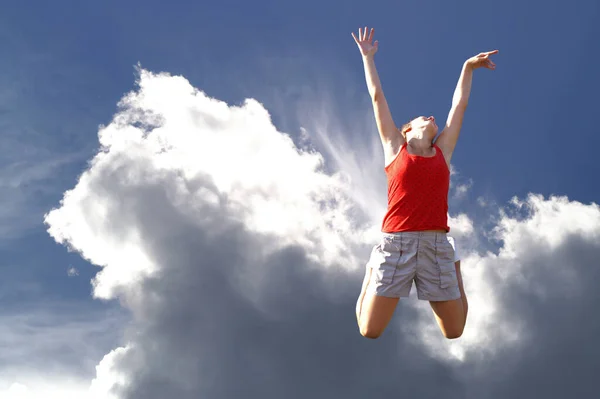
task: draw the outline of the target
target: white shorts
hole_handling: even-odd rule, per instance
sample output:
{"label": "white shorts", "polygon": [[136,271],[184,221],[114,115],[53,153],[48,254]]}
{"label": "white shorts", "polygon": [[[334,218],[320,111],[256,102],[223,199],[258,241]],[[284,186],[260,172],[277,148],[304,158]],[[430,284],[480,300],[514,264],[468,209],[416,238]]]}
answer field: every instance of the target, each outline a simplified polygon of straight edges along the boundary
{"label": "white shorts", "polygon": [[434,232],[401,232],[397,233],[382,233],[381,242],[373,248],[367,267],[372,269],[366,292],[377,295],[396,298],[409,296],[414,280],[417,290],[418,299],[430,301],[444,301],[457,299],[461,297],[455,266],[455,262],[461,258],[456,250],[453,238],[444,233]]}

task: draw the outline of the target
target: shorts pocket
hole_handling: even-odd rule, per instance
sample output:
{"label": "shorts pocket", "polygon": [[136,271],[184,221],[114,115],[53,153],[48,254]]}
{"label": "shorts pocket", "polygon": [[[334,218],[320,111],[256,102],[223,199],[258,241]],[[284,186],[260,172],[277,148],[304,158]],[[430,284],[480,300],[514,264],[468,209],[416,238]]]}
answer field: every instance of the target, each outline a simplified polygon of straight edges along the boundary
{"label": "shorts pocket", "polygon": [[438,267],[439,275],[440,288],[449,288],[457,286],[458,284],[454,259],[455,255],[453,245],[448,241],[444,241],[444,243],[438,243],[436,250],[436,262]]}
{"label": "shorts pocket", "polygon": [[445,262],[441,263],[438,263],[439,270],[440,276],[439,274],[440,288],[444,289],[454,287],[458,285],[458,283],[455,266],[455,262]]}
{"label": "shorts pocket", "polygon": [[399,247],[394,243],[392,239],[383,238],[380,244],[377,245],[373,250],[370,263],[374,274],[374,281],[379,284],[388,285],[392,283],[396,272],[397,266],[400,260],[401,252]]}

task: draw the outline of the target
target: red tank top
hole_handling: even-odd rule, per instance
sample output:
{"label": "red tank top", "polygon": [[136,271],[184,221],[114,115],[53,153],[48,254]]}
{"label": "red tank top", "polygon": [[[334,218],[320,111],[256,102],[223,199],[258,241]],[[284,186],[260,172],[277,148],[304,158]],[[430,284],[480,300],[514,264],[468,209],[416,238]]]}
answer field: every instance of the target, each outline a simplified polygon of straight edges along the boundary
{"label": "red tank top", "polygon": [[434,145],[436,153],[433,157],[425,157],[409,154],[405,142],[396,158],[385,169],[388,182],[388,209],[382,224],[382,231],[388,233],[405,231],[442,230],[450,231],[447,223],[448,199],[450,172],[442,152],[438,146]]}

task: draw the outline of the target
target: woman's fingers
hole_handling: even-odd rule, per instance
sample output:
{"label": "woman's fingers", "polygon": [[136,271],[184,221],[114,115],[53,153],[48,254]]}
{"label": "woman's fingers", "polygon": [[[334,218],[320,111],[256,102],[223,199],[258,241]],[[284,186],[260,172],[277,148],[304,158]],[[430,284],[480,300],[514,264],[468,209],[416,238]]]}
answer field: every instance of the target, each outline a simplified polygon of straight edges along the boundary
{"label": "woman's fingers", "polygon": [[496,54],[500,51],[496,50],[492,50],[494,51],[483,52],[478,54],[477,57],[482,58],[487,58],[492,55]]}
{"label": "woman's fingers", "polygon": [[482,52],[474,56],[467,60],[468,64],[475,68],[483,67],[489,69],[495,69],[496,65],[490,58],[491,55],[498,53],[498,50],[492,50],[494,51]]}
{"label": "woman's fingers", "polygon": [[367,27],[365,25],[364,29],[359,27],[358,32],[358,38],[353,31],[351,34],[355,41],[358,45],[360,45],[364,42],[372,43],[372,42],[374,35],[374,28],[372,28],[369,32]]}
{"label": "woman's fingers", "polygon": [[374,32],[374,28],[371,28],[368,39],[368,42],[371,43],[373,38]]}

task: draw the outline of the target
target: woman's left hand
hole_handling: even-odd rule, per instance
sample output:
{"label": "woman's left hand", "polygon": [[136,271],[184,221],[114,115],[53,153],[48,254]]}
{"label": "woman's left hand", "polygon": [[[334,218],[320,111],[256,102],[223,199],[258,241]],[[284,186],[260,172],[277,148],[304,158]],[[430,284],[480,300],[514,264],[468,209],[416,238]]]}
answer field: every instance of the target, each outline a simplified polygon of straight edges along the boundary
{"label": "woman's left hand", "polygon": [[465,64],[473,69],[484,67],[485,68],[494,70],[496,66],[491,60],[490,56],[498,53],[498,50],[492,50],[494,51],[484,52],[477,55],[468,59]]}

